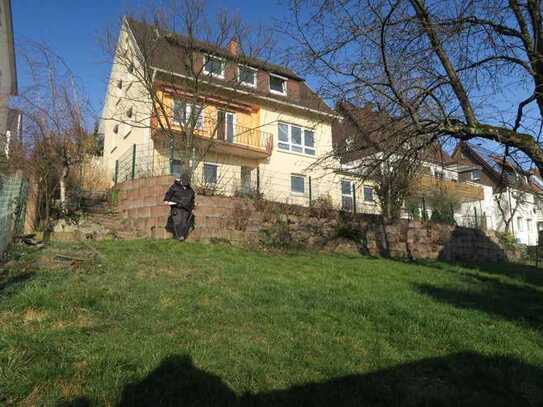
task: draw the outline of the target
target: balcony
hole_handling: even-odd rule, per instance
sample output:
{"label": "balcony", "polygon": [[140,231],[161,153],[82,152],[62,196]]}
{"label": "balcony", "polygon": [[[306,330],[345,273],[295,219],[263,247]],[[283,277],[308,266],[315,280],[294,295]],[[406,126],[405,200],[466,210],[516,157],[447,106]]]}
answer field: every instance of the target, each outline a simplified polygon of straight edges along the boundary
{"label": "balcony", "polygon": [[462,182],[457,182],[450,180],[435,177],[428,175],[422,175],[417,180],[417,190],[422,194],[438,189],[449,191],[458,197],[461,201],[478,201],[484,199],[484,192],[482,187],[468,183]]}
{"label": "balcony", "polygon": [[[214,152],[236,156],[257,159],[266,159],[271,155],[273,148],[273,134],[255,128],[251,128],[235,125],[228,119],[221,123],[216,120],[204,119],[200,128],[194,128],[195,144]],[[153,140],[161,142],[167,141],[167,135],[169,132],[158,127],[156,119],[153,119],[152,127]],[[180,126],[172,126],[172,132],[180,137],[184,137],[185,133],[184,129]]]}

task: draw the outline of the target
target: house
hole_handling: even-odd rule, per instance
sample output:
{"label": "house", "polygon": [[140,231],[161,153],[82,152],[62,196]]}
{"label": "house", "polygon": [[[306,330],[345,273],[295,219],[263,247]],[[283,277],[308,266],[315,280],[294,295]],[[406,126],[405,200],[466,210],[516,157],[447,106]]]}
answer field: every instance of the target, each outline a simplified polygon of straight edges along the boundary
{"label": "house", "polygon": [[[112,182],[122,182],[126,179],[167,174],[180,174],[188,163],[194,163],[193,184],[202,191],[213,190],[222,194],[232,195],[255,190],[268,199],[309,206],[316,199],[325,197],[338,206],[341,202],[341,183],[337,175],[315,165],[332,152],[332,122],[338,115],[310,89],[304,80],[291,70],[242,53],[238,41],[234,38],[224,47],[182,36],[136,20],[125,18],[121,28],[99,129],[104,135],[103,163]],[[190,135],[195,141],[194,154],[201,154],[201,160],[197,160],[175,146],[176,140],[189,140]],[[140,79],[143,73],[152,75],[154,94],[150,96],[149,86]],[[154,51],[151,58],[144,59],[151,47]],[[171,125],[172,131],[165,131],[163,122]],[[190,134],[186,128],[190,121],[194,126]],[[175,133],[175,141],[167,137],[171,132]],[[153,108],[153,103],[161,105],[160,109]],[[182,62],[190,61],[190,69]]]}
{"label": "house", "polygon": [[[10,0],[0,0],[0,137],[5,139],[8,126],[8,118],[10,115],[8,105],[10,96],[17,96],[17,82],[14,43],[12,16]],[[11,117],[14,115],[11,112]]]}
{"label": "house", "polygon": [[[385,113],[375,110],[370,104],[360,108],[349,102],[339,101],[336,107],[337,112],[341,115],[341,120],[337,120],[333,126],[333,139],[335,150],[340,157],[342,167],[345,173],[362,175],[364,189],[375,188],[370,175],[374,165],[384,165],[397,157],[397,151],[404,149],[407,141],[403,138],[407,137],[402,131],[401,123],[395,120]],[[464,206],[483,199],[483,191],[481,187],[473,183],[460,179],[459,174],[451,164],[450,157],[439,144],[434,142],[429,145],[423,145],[419,148],[415,148],[405,154],[412,154],[413,165],[420,166],[416,179],[415,198],[419,199],[419,212],[425,212],[429,218],[433,211],[429,201],[424,199],[433,191],[441,190],[454,194],[461,203],[461,207],[454,216],[458,218]]]}
{"label": "house", "polygon": [[539,174],[524,169],[509,159],[505,159],[481,146],[477,146],[468,142],[462,142],[457,145],[452,155],[452,160],[459,174],[460,180],[467,180],[481,185],[485,191],[485,199],[479,203],[480,210],[488,220],[489,228],[500,231],[508,230],[521,244],[534,245],[538,243],[538,232],[543,226],[543,209],[542,205],[543,181]]}

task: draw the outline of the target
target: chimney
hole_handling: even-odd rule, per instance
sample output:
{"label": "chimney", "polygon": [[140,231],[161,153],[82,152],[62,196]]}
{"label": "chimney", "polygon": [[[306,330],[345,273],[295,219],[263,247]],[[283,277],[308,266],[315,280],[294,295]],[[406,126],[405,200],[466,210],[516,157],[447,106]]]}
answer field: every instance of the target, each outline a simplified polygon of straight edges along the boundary
{"label": "chimney", "polygon": [[238,56],[240,51],[239,42],[237,38],[235,37],[231,39],[228,45],[228,51],[231,55],[236,56]]}

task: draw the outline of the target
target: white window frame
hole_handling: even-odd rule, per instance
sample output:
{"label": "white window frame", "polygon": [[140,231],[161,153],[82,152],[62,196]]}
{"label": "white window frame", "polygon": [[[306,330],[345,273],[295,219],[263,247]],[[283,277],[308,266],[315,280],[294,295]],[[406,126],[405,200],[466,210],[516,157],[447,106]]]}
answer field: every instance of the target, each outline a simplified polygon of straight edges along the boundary
{"label": "white window frame", "polygon": [[[191,116],[193,106],[195,105],[201,107],[199,117],[194,128],[198,130],[203,130],[205,125],[204,122],[204,114],[205,106],[196,104],[186,101],[182,99],[174,99],[173,103],[174,105],[172,109],[172,119],[174,123],[181,126],[185,126],[188,118]],[[178,121],[175,115],[175,103],[178,102],[185,103],[184,122]]]}
{"label": "white window frame", "polygon": [[517,231],[520,232],[524,232],[523,217],[517,217]]}
{"label": "white window frame", "polygon": [[[481,170],[477,169],[476,170],[472,170],[470,174],[470,179],[473,181],[479,181],[481,178]],[[473,174],[476,172],[478,173],[478,175],[477,177]]]}
{"label": "white window frame", "polygon": [[[270,93],[278,95],[286,96],[287,94],[288,82],[288,78],[276,74],[270,73],[269,75],[270,79],[269,84],[269,89]],[[271,88],[271,78],[274,77],[283,80],[283,92],[277,91]]]}
{"label": "white window frame", "polygon": [[[241,85],[253,88],[257,88],[257,83],[258,69],[252,67],[247,65],[238,65],[237,70],[237,77],[238,81]],[[240,68],[242,68],[250,70],[254,72],[254,83],[250,83],[242,81],[240,77]]]}
{"label": "white window frame", "polygon": [[[302,126],[281,121],[277,124],[277,149],[280,151],[293,153],[302,155],[310,157],[315,157],[317,152],[315,147],[316,141],[315,130],[313,129],[306,128]],[[292,127],[300,128],[301,132],[301,144],[295,143],[292,140]],[[284,125],[288,127],[287,133],[288,141],[284,141],[279,139],[279,129],[280,125]],[[311,147],[307,146],[305,143],[306,132],[311,132],[313,135],[313,146]],[[293,147],[301,149],[301,151],[293,151]],[[306,149],[307,150],[313,151],[313,154],[306,153]],[[281,145],[288,145],[288,148],[281,147]]]}
{"label": "white window frame", "polygon": [[[344,179],[343,178],[340,182],[341,207],[341,209],[347,211],[347,210],[352,211],[354,207],[355,201],[354,203],[353,186],[354,184],[352,180]],[[349,208],[345,208],[343,204],[343,199],[345,198],[350,198],[351,203],[351,207]],[[344,182],[349,184],[349,194],[345,194],[343,191],[343,184]]]}
{"label": "white window frame", "polygon": [[[225,59],[220,57],[209,54],[204,54],[203,65],[203,73],[212,77],[220,79],[224,79],[225,75]],[[218,74],[208,71],[206,66],[209,58],[215,59],[220,61],[221,65],[221,74]]]}
{"label": "white window frame", "polygon": [[[292,173],[290,179],[291,177],[290,188],[290,192],[292,195],[299,196],[305,196],[306,192],[306,176],[305,176],[301,174]],[[292,185],[292,180],[294,177],[299,178],[301,178],[303,181],[304,190],[303,192],[295,191],[293,190]]]}
{"label": "white window frame", "polygon": [[533,220],[531,218],[527,218],[529,219],[526,219],[527,232],[532,232],[533,228]]}
{"label": "white window frame", "polygon": [[[202,168],[202,180],[205,186],[214,186],[218,184],[219,180],[219,165],[215,163],[208,162],[204,162]],[[205,172],[206,166],[215,167],[216,169],[216,177],[215,182],[207,182],[206,178],[206,174]]]}
{"label": "white window frame", "polygon": [[[371,203],[375,203],[375,188],[371,186],[367,185],[364,185],[362,189],[362,197],[364,201],[364,202]],[[366,197],[366,193],[365,195],[366,188],[371,189],[372,193],[372,198],[371,200],[367,200]]]}

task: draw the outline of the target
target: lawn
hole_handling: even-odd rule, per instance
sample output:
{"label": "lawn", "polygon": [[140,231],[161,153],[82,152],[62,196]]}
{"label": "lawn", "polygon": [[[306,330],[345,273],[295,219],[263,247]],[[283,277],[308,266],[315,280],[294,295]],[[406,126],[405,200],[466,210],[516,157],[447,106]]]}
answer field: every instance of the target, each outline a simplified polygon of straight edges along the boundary
{"label": "lawn", "polygon": [[436,263],[421,264],[369,258],[319,254],[315,252],[269,253],[219,244],[213,245],[167,241],[111,241],[91,243],[100,255],[91,262],[89,244],[56,244],[41,250],[16,248],[12,259],[0,274],[0,405],[79,406],[94,405],[119,406],[239,406],[414,406],[431,405],[460,406],[543,405],[543,271],[515,266],[491,266],[475,269]]}

